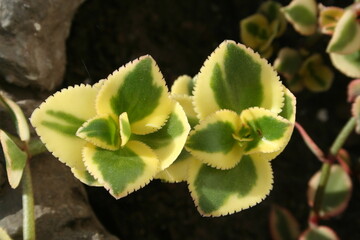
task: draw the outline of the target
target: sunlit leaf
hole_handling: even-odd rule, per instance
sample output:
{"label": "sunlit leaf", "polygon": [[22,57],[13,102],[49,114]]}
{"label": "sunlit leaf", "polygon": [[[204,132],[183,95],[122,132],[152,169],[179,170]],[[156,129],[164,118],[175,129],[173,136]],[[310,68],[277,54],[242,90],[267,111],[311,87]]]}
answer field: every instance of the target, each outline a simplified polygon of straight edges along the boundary
{"label": "sunlit leaf", "polygon": [[355,10],[349,9],[344,12],[339,21],[336,25],[333,35],[327,47],[327,52],[342,54],[351,54],[360,49],[360,23],[357,22],[357,14]]}
{"label": "sunlit leaf", "polygon": [[[341,166],[336,164],[332,165],[328,181],[326,186],[320,211],[320,216],[325,218],[338,215],[343,212],[346,208],[350,199],[352,190],[352,183],[350,178]],[[308,195],[308,201],[310,206],[313,206],[314,196],[319,183],[321,172],[319,171],[311,178],[309,182]]]}
{"label": "sunlit leaf", "polygon": [[0,130],[0,139],[4,154],[5,157],[7,174],[10,185],[13,188],[17,188],[21,180],[23,172],[23,170],[26,164],[27,158],[27,154],[16,145],[16,144],[4,131]]}
{"label": "sunlit leaf", "polygon": [[286,7],[282,8],[285,16],[287,20],[291,23],[296,31],[303,35],[310,35],[315,33],[317,25],[317,16],[316,18],[317,10],[317,6],[315,0],[294,0]]}
{"label": "sunlit leaf", "polygon": [[192,96],[192,94],[196,79],[186,75],[182,75],[175,80],[171,88],[171,94]]}
{"label": "sunlit leaf", "polygon": [[22,141],[28,141],[30,138],[30,133],[28,124],[23,112],[19,106],[13,101],[9,98],[4,95],[5,94],[0,93],[0,103],[2,103],[9,112],[11,116],[19,136]]}
{"label": "sunlit leaf", "polygon": [[332,35],[339,20],[343,14],[344,13],[344,9],[337,7],[323,7],[323,5],[321,9],[320,7],[319,23],[322,33]]}
{"label": "sunlit leaf", "polygon": [[333,53],[330,53],[330,57],[333,64],[336,68],[344,74],[349,77],[356,78],[360,78],[360,51],[353,52],[355,53],[345,55]]}
{"label": "sunlit leaf", "polygon": [[282,207],[275,205],[273,205],[270,215],[270,229],[271,235],[273,240],[293,240],[297,239],[300,234],[300,229],[299,224],[292,214],[286,209]]}
{"label": "sunlit leaf", "polygon": [[78,179],[83,183],[89,186],[102,186],[86,169],[78,170],[80,169],[71,168],[71,171],[77,179]]}
{"label": "sunlit leaf", "polygon": [[136,141],[129,141],[124,147],[114,151],[98,148],[89,144],[84,147],[83,155],[85,164],[87,169],[94,178],[107,189],[116,198],[120,198],[125,196],[132,192],[137,190],[150,182],[159,170],[159,162],[153,150],[143,143]]}
{"label": "sunlit leaf", "polygon": [[256,106],[271,110],[276,113],[280,112],[283,102],[283,90],[278,76],[271,66],[257,54],[243,45],[230,41],[224,41],[211,55],[204,64],[199,73],[196,81],[194,93],[194,102],[195,110],[198,114],[198,118],[201,120],[220,109],[228,109],[240,114],[244,109]]}
{"label": "sunlit leaf", "polygon": [[347,93],[348,95],[348,99],[347,97],[348,102],[353,102],[359,95],[360,97],[360,79],[355,79],[357,80],[352,80],[348,85],[348,89]]}
{"label": "sunlit leaf", "polygon": [[85,145],[86,141],[76,136],[76,132],[83,124],[83,123],[96,116],[95,107],[95,98],[99,90],[88,85],[79,85],[81,86],[70,87],[54,94],[54,96],[51,96],[34,111],[31,117],[31,122],[40,138],[50,152],[62,162],[73,168],[80,170],[86,170],[82,160],[82,149]]}
{"label": "sunlit leaf", "polygon": [[326,226],[315,226],[311,227],[302,233],[299,239],[300,240],[339,240],[339,238],[335,232],[330,228]]}
{"label": "sunlit leaf", "polygon": [[254,161],[250,156],[244,156],[239,163],[234,168],[227,170],[221,170],[210,167],[198,161],[193,161],[189,170],[189,189],[196,205],[200,213],[205,216],[220,216],[234,213],[255,205],[262,201],[269,193],[272,187],[273,179],[271,166],[269,161]]}
{"label": "sunlit leaf", "polygon": [[96,106],[97,114],[102,115],[112,115],[112,117],[117,119],[121,113],[126,112],[131,126],[132,132],[136,134],[147,134],[160,129],[167,119],[174,106],[174,102],[169,98],[169,94],[162,75],[153,58],[147,55],[140,58],[122,67],[109,76],[100,90],[96,100]]}
{"label": "sunlit leaf", "polygon": [[331,86],[333,81],[334,75],[331,69],[324,64],[321,55],[317,54],[313,54],[313,55],[306,59],[303,64],[299,72],[301,78],[305,86],[310,90],[315,92],[319,92],[328,90]]}

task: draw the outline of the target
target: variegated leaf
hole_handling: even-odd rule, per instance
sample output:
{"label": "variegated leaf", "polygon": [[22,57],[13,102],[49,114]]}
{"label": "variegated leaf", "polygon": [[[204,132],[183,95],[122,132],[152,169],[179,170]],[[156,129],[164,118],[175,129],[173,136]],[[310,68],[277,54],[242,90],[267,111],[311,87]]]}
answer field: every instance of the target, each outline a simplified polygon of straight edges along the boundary
{"label": "variegated leaf", "polygon": [[218,216],[230,214],[237,212],[255,205],[262,201],[268,194],[272,188],[273,176],[271,166],[269,161],[254,161],[250,156],[244,156],[239,163],[234,168],[227,170],[216,169],[208,166],[198,161],[193,161],[189,170],[189,189],[197,207],[199,212],[205,216]]}
{"label": "variegated leaf", "polygon": [[325,7],[321,6],[319,19],[319,23],[321,30],[322,33],[332,35],[334,32],[336,26],[341,17],[344,13],[344,9],[337,7]]}
{"label": "variegated leaf", "polygon": [[129,141],[124,147],[114,151],[98,148],[90,144],[85,146],[83,152],[83,158],[87,169],[94,178],[107,189],[116,198],[121,198],[138,189],[148,184],[159,171],[159,161],[153,150],[148,146],[143,143],[136,141]]}
{"label": "variegated leaf", "polygon": [[299,240],[339,240],[339,238],[335,232],[330,228],[326,226],[314,226],[309,228],[301,234]]}
{"label": "variegated leaf", "polygon": [[76,135],[81,138],[93,144],[98,147],[110,150],[117,150],[120,146],[120,133],[119,126],[118,122],[114,120],[111,116],[97,116],[85,122],[77,131]]}
{"label": "variegated leaf", "polygon": [[171,88],[171,94],[180,95],[184,95],[191,96],[193,91],[196,79],[197,78],[191,78],[190,76],[186,75],[182,75],[175,80]]}
{"label": "variegated leaf", "polygon": [[348,102],[353,102],[359,95],[360,97],[360,79],[355,79],[357,80],[352,80],[348,85],[348,89],[347,93],[348,97],[347,98]]}
{"label": "variegated leaf", "polygon": [[327,52],[341,54],[350,54],[356,51],[360,50],[360,23],[357,22],[357,14],[355,10],[350,9],[346,10],[340,19],[335,28],[334,33],[327,47]]}
{"label": "variegated leaf", "polygon": [[174,94],[173,93],[172,98],[179,103],[185,112],[188,119],[188,121],[191,127],[193,127],[199,123],[196,112],[195,113],[193,102],[193,96],[181,95]]}
{"label": "variegated leaf", "polygon": [[[250,108],[243,111],[240,116],[240,121],[243,126],[247,129],[245,134],[247,135],[248,141],[244,142],[244,154],[263,153],[269,153],[276,152],[283,148],[287,143],[292,132],[294,126],[291,122],[286,119],[279,116],[268,110],[260,108]],[[242,129],[241,127],[238,136],[242,137],[241,134]]]}
{"label": "variegated leaf", "polygon": [[270,24],[273,32],[275,33],[275,37],[279,37],[285,32],[287,23],[285,18],[281,10],[282,6],[279,2],[268,0],[270,1],[267,1],[263,2],[259,8],[258,12],[265,16]]}
{"label": "variegated leaf", "polygon": [[204,64],[197,77],[194,93],[194,106],[200,120],[204,119],[211,114],[221,109],[228,109],[234,111],[239,114],[246,108],[257,106],[271,110],[276,113],[280,112],[283,102],[283,93],[281,84],[276,73],[268,63],[257,54],[243,45],[230,41],[224,41],[211,55]]}
{"label": "variegated leaf", "polygon": [[270,230],[272,237],[273,240],[294,240],[298,238],[300,234],[300,228],[299,224],[292,214],[286,209],[282,207],[275,205],[272,208],[270,215]]}
{"label": "variegated leaf", "polygon": [[[237,140],[234,136],[238,133],[240,127],[239,124],[239,117],[235,112],[227,110],[220,110],[199,123],[190,133],[186,145],[186,149],[193,155],[205,163],[216,168],[225,169],[233,168],[241,159],[243,151]],[[243,142],[247,141],[246,137],[244,137]]]}
{"label": "variegated leaf", "polygon": [[335,67],[345,75],[349,77],[356,78],[360,78],[360,50],[353,53],[345,55],[333,53],[330,53],[330,57],[332,62]]}
{"label": "variegated leaf", "polygon": [[123,147],[129,140],[131,136],[131,128],[127,113],[125,112],[123,112],[119,117],[119,124],[121,140],[121,146]]}
{"label": "variegated leaf", "polygon": [[282,9],[286,18],[293,26],[296,31],[303,35],[310,35],[315,33],[317,25],[317,16],[316,18],[317,10],[317,6],[315,0],[293,0],[290,4]]}
{"label": "variegated leaf", "polygon": [[170,99],[167,87],[160,71],[152,57],[147,55],[140,58],[128,64],[111,74],[105,82],[100,91],[96,100],[96,110],[99,115],[112,115],[114,119],[124,112],[126,112],[130,123],[132,132],[136,134],[147,134],[156,131],[162,127],[170,113],[174,107],[174,102]]}
{"label": "variegated leaf", "polygon": [[10,114],[15,125],[17,132],[17,133],[22,141],[29,141],[30,137],[30,133],[28,124],[23,112],[19,106],[13,101],[9,98],[4,95],[5,94],[0,93],[0,103],[2,103]]}
{"label": "variegated leaf", "polygon": [[299,72],[300,77],[301,77],[304,84],[308,89],[315,92],[319,92],[328,90],[331,86],[333,81],[334,75],[331,69],[324,64],[321,55],[317,54],[314,54],[307,59],[306,59],[301,68]]}
{"label": "variegated leaf", "polygon": [[77,179],[78,179],[83,183],[89,186],[92,186],[97,187],[102,186],[89,172],[85,169],[80,170],[75,168],[71,168],[71,171]]}
{"label": "variegated leaf", "polygon": [[192,162],[193,161],[197,161],[191,154],[184,149],[183,149],[179,156],[178,157],[173,164],[172,164],[167,168],[158,173],[155,177],[155,178],[160,179],[166,182],[172,183],[183,182],[181,181],[186,181],[188,177],[188,173],[189,167]]}
{"label": "variegated leaf", "polygon": [[45,144],[48,150],[52,152],[55,157],[72,168],[76,168],[80,171],[86,170],[82,160],[82,149],[85,145],[86,141],[76,136],[76,132],[83,124],[83,123],[96,116],[95,107],[95,99],[99,89],[86,85],[79,85],[81,86],[70,87],[54,94],[54,96],[51,96],[34,111],[31,117],[31,122],[41,139]]}
{"label": "variegated leaf", "polygon": [[356,121],[356,126],[355,130],[359,135],[360,133],[360,96],[358,96],[355,100],[353,104],[352,105],[352,114]]}
{"label": "variegated leaf", "polygon": [[154,152],[157,156],[160,162],[159,169],[163,170],[170,166],[174,162],[181,152],[183,148],[189,132],[190,131],[190,127],[187,120],[186,115],[179,103],[176,103],[174,111],[171,113],[169,118],[164,126],[159,130],[153,133],[145,135],[133,135],[131,140],[137,140],[142,142],[149,146]]}
{"label": "variegated leaf", "polygon": [[[319,213],[321,217],[326,218],[330,217],[335,216],[343,212],[346,208],[350,199],[352,190],[352,183],[350,178],[341,166],[336,164],[332,165],[328,181],[324,192],[322,204]],[[307,194],[308,198],[309,205],[313,206],[314,199],[317,187],[319,183],[321,173],[319,170],[310,180]]]}
{"label": "variegated leaf", "polygon": [[27,158],[27,154],[16,145],[16,144],[4,131],[0,130],[0,139],[4,154],[5,157],[7,174],[10,186],[15,189],[16,188],[17,188],[21,180],[24,168],[26,164]]}
{"label": "variegated leaf", "polygon": [[300,53],[294,49],[286,47],[280,50],[277,57],[274,62],[274,68],[288,80],[292,79],[299,70],[301,66],[302,62],[302,59]]}

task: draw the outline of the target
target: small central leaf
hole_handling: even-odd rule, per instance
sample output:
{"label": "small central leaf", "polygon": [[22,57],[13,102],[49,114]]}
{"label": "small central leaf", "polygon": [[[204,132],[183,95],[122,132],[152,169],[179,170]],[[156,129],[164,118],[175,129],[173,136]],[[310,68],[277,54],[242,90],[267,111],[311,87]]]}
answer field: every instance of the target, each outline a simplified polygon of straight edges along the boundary
{"label": "small central leaf", "polygon": [[98,147],[110,150],[117,150],[120,146],[120,141],[119,128],[117,124],[111,116],[104,116],[102,117],[96,117],[85,122],[81,128],[77,132],[77,136],[93,144]]}
{"label": "small central leaf", "polygon": [[129,121],[128,116],[126,112],[125,112],[121,114],[120,113],[119,120],[120,131],[121,141],[121,146],[123,146],[127,143],[131,136],[131,127]]}

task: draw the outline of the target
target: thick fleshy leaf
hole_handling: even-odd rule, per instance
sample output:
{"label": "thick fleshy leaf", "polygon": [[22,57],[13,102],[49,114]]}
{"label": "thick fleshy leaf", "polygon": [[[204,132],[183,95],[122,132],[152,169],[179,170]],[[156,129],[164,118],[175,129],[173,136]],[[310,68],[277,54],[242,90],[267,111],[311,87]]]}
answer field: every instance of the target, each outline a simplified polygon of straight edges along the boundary
{"label": "thick fleshy leaf", "polygon": [[319,92],[328,90],[330,88],[333,81],[334,75],[331,69],[325,65],[324,64],[321,55],[317,54],[315,54],[306,59],[301,68],[299,74],[300,76],[303,80],[304,85],[310,90],[315,92]]}
{"label": "thick fleshy leaf", "polygon": [[0,227],[0,239],[3,240],[12,240],[12,239],[3,228]]}
{"label": "thick fleshy leaf", "polygon": [[292,214],[286,209],[282,207],[275,205],[274,205],[271,210],[270,217],[270,230],[272,237],[273,240],[294,240],[298,238],[300,234],[300,229],[299,224]]}
{"label": "thick fleshy leaf", "polygon": [[79,85],[81,86],[70,87],[54,94],[54,96],[49,97],[45,102],[41,104],[39,108],[34,111],[31,117],[31,122],[42,141],[46,146],[48,150],[62,162],[81,171],[85,169],[85,167],[82,161],[82,149],[85,145],[86,141],[76,136],[77,131],[85,121],[96,116],[95,107],[95,98],[99,90],[88,85]]}
{"label": "thick fleshy leaf", "polygon": [[275,36],[271,31],[272,30],[267,19],[264,15],[260,14],[255,14],[243,19],[240,23],[241,37],[242,41],[245,45],[250,47],[256,51],[260,51],[267,48],[272,41]]}
{"label": "thick fleshy leaf", "polygon": [[274,32],[276,36],[274,37],[278,37],[282,35],[286,29],[287,22],[281,10],[282,6],[281,4],[275,1],[267,1],[263,2],[259,8],[258,12],[265,16],[270,24],[273,32]]}
{"label": "thick fleshy leaf", "polygon": [[159,162],[155,153],[146,145],[137,141],[129,141],[124,148],[113,151],[98,148],[90,144],[86,145],[84,148],[83,154],[84,162],[88,171],[116,198],[121,198],[138,189],[144,186],[150,182],[159,170]]}
{"label": "thick fleshy leaf", "polygon": [[335,232],[330,228],[326,226],[313,226],[302,233],[299,239],[300,240],[339,240],[339,238]]}
{"label": "thick fleshy leaf", "polygon": [[320,11],[319,19],[319,23],[321,30],[322,33],[332,35],[334,32],[336,26],[341,17],[344,13],[344,9],[337,7],[325,7],[321,6]]}
{"label": "thick fleshy leaf", "polygon": [[[352,190],[352,183],[350,178],[341,166],[335,164],[332,165],[327,185],[326,185],[321,208],[320,211],[320,215],[324,218],[335,216],[343,212],[346,208],[350,199]],[[315,193],[319,183],[321,172],[319,171],[309,180],[309,187],[307,192],[309,205],[313,207],[313,202],[315,195]]]}
{"label": "thick fleshy leaf", "polygon": [[291,80],[299,70],[301,66],[302,62],[302,59],[300,53],[294,49],[286,47],[280,50],[277,57],[274,62],[274,68],[288,80]]}
{"label": "thick fleshy leaf", "polygon": [[204,119],[211,114],[221,109],[228,109],[240,114],[242,110],[256,106],[262,107],[273,111],[276,113],[280,112],[283,102],[283,95],[282,86],[276,73],[266,60],[262,58],[251,50],[243,45],[230,41],[224,41],[211,55],[204,64],[197,77],[194,93],[194,106],[200,120]]}
{"label": "thick fleshy leaf", "polygon": [[286,18],[293,26],[296,31],[303,35],[310,35],[315,33],[317,25],[317,16],[316,18],[317,10],[317,3],[313,0],[293,0],[289,5],[283,8],[283,11]]}
{"label": "thick fleshy leaf", "polygon": [[356,78],[360,78],[360,50],[351,54],[343,55],[342,54],[330,53],[330,57],[332,62],[335,67],[345,75],[349,77]]}
{"label": "thick fleshy leaf", "polygon": [[182,95],[173,94],[172,97],[173,99],[179,103],[185,112],[188,119],[188,121],[191,127],[193,127],[199,123],[196,112],[195,113],[193,102],[193,98],[192,96]]}
{"label": "thick fleshy leaf", "polygon": [[127,143],[131,136],[131,128],[127,113],[125,112],[121,114],[120,113],[119,120],[120,131],[121,141],[121,146],[123,146]]}
{"label": "thick fleshy leaf", "polygon": [[99,115],[112,115],[114,119],[118,118],[121,113],[126,112],[130,123],[132,132],[136,134],[147,134],[160,129],[167,119],[169,113],[173,110],[174,102],[170,99],[167,87],[160,71],[152,57],[147,55],[127,64],[116,71],[108,77],[101,89],[96,100],[96,110]]}
{"label": "thick fleshy leaf", "polygon": [[120,146],[120,132],[118,123],[110,116],[97,116],[87,121],[79,128],[77,132],[77,136],[93,144],[98,147],[110,150],[117,150]]}
{"label": "thick fleshy leaf", "polygon": [[350,9],[345,11],[338,23],[336,25],[334,33],[329,43],[327,48],[327,52],[342,54],[350,54],[356,51],[360,50],[360,23],[357,22],[357,15],[356,10]]}
{"label": "thick fleshy leaf", "polygon": [[27,158],[27,154],[19,148],[16,144],[4,131],[0,130],[0,139],[4,154],[5,157],[7,174],[10,186],[15,189],[19,184],[21,180],[23,172],[23,170],[26,164]]}
{"label": "thick fleshy leaf", "polygon": [[283,118],[268,110],[260,108],[252,108],[245,110],[241,113],[240,118],[241,123],[245,125],[249,130],[248,135],[249,141],[244,144],[244,151],[246,154],[259,153],[269,153],[278,151],[286,145],[292,132],[294,126],[291,122],[284,118]]}
{"label": "thick fleshy leaf", "polygon": [[73,168],[71,168],[71,170],[75,177],[81,181],[83,183],[90,186],[102,186],[86,169],[80,170]]}
{"label": "thick fleshy leaf", "polygon": [[169,118],[165,125],[159,130],[153,133],[145,135],[133,135],[131,139],[140,141],[144,143],[150,147],[155,153],[159,159],[160,163],[159,169],[163,170],[170,166],[174,162],[181,152],[185,144],[190,128],[189,124],[187,120],[186,115],[179,103],[176,103],[175,110],[171,113]]}
{"label": "thick fleshy leaf", "polygon": [[239,117],[235,112],[227,110],[221,110],[201,121],[199,125],[195,126],[195,129],[190,132],[186,146],[187,150],[198,159],[211,166],[222,169],[228,169],[234,167],[240,160],[243,153],[242,149],[238,143],[238,140],[234,136],[239,130]]}
{"label": "thick fleshy leaf", "polygon": [[171,88],[171,94],[180,95],[184,95],[191,96],[192,94],[196,79],[197,78],[191,78],[190,76],[186,75],[182,75],[175,80]]}
{"label": "thick fleshy leaf", "polygon": [[[281,112],[278,115],[288,120],[293,124],[295,123],[296,111],[296,99],[294,95],[286,88],[284,86],[285,98],[284,105]],[[275,158],[283,151],[287,144],[290,140],[292,135],[293,130],[292,128],[291,132],[287,133],[287,137],[288,138],[284,139],[284,143],[282,147],[277,151],[269,153],[257,153],[251,154],[251,156],[256,162],[258,159],[265,160],[272,160]]]}
{"label": "thick fleshy leaf", "polygon": [[356,122],[356,126],[355,130],[359,135],[360,133],[360,96],[358,96],[355,100],[355,101],[352,105],[352,114],[354,118],[355,116]]}
{"label": "thick fleshy leaf", "polygon": [[173,164],[172,164],[167,168],[160,172],[155,176],[155,178],[160,179],[166,182],[172,183],[183,182],[181,181],[186,181],[188,177],[188,173],[189,167],[192,161],[198,161],[188,152],[184,149],[183,149],[181,153],[178,157]]}
{"label": "thick fleshy leaf", "polygon": [[244,156],[239,163],[234,168],[227,170],[221,170],[210,167],[198,161],[193,161],[189,170],[189,189],[197,207],[199,212],[205,216],[218,216],[230,214],[237,212],[255,205],[262,201],[268,194],[272,188],[273,178],[271,166],[269,161],[254,161],[250,156]]}
{"label": "thick fleshy leaf", "polygon": [[22,141],[28,141],[30,138],[30,133],[28,124],[23,112],[19,106],[14,102],[10,99],[5,96],[4,94],[0,93],[0,103],[2,103],[8,111],[10,114],[15,125],[17,132],[17,133]]}
{"label": "thick fleshy leaf", "polygon": [[360,79],[355,79],[357,80],[352,80],[348,85],[348,89],[347,93],[348,97],[347,98],[348,102],[353,102],[359,95],[360,97]]}

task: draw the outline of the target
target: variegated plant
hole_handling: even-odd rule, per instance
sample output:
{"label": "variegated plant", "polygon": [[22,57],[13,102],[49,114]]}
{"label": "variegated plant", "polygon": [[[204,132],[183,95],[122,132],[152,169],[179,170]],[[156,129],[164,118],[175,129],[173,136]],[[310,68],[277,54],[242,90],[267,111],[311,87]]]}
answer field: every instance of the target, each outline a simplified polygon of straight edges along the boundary
{"label": "variegated plant", "polygon": [[94,186],[104,186],[116,198],[122,197],[146,185],[156,174],[170,166],[180,153],[183,148],[190,128],[185,114],[180,104],[171,99],[161,73],[152,57],[144,56],[122,67],[107,78],[92,86],[88,85],[82,85],[68,88],[56,93],[50,97],[35,110],[31,117],[31,122],[41,139],[49,150],[62,162],[69,166],[76,177],[86,184]]}
{"label": "variegated plant", "polygon": [[[192,196],[201,214],[207,216],[219,216],[233,213],[257,204],[265,198],[272,188],[273,178],[270,160],[274,159],[284,148],[289,140],[294,127],[295,115],[295,97],[281,83],[276,73],[270,65],[256,53],[243,45],[230,41],[224,41],[211,55],[204,64],[199,73],[194,79],[184,76],[180,77],[174,84],[172,91],[172,96],[182,104],[188,116],[195,125],[189,135],[183,157],[175,162],[172,167],[166,170],[167,181],[179,181],[186,178]],[[180,173],[186,169],[188,164],[188,174]]]}

